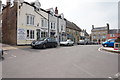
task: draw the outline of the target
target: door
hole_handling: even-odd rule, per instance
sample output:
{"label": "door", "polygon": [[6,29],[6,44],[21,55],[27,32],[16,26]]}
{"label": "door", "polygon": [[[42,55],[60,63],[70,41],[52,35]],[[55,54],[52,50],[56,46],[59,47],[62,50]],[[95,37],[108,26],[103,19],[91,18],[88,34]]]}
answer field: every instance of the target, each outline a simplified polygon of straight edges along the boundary
{"label": "door", "polygon": [[40,29],[35,30],[37,31],[37,40],[40,39]]}

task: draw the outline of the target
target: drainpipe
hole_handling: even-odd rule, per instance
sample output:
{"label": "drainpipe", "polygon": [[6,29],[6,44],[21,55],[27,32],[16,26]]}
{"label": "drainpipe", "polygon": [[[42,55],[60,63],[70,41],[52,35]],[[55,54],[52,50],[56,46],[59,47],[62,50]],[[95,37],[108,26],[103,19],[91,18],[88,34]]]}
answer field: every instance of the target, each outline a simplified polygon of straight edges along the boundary
{"label": "drainpipe", "polygon": [[60,41],[59,38],[59,18],[57,16],[57,33],[58,45]]}
{"label": "drainpipe", "polygon": [[49,20],[49,11],[48,13],[48,37],[50,37],[50,31]]}

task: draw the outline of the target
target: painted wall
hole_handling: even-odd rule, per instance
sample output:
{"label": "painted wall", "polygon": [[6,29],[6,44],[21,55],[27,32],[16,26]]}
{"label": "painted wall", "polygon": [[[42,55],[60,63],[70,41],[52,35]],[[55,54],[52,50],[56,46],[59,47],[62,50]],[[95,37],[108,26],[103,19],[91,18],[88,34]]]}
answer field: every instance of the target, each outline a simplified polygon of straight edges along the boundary
{"label": "painted wall", "polygon": [[[43,30],[44,30],[44,29],[48,31],[47,28],[48,30],[48,26],[47,26],[44,28],[41,27],[41,21],[43,18],[47,20],[48,18],[48,13],[45,12],[41,10],[37,11],[35,11],[34,7],[31,6],[25,3],[23,3],[23,4],[19,10],[18,13],[19,17],[18,15],[18,24],[17,29],[18,27],[17,31],[18,29],[17,33],[18,31],[17,38],[17,44],[19,45],[26,44],[30,44],[32,41],[37,39],[37,34],[36,36],[37,32],[36,30],[38,29]],[[34,16],[34,25],[28,25],[27,22],[27,15],[31,15]],[[27,30],[34,30],[34,39],[28,39],[27,36]],[[22,33],[19,32],[23,31],[22,32]]]}

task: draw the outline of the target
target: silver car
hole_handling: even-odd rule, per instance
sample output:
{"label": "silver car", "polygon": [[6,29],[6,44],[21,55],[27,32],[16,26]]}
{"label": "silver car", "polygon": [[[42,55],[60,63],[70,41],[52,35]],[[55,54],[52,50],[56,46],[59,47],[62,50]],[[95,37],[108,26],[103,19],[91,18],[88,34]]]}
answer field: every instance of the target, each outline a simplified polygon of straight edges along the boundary
{"label": "silver car", "polygon": [[60,46],[65,46],[63,45],[69,46],[73,46],[74,44],[74,42],[69,39],[68,40],[62,41],[60,42]]}

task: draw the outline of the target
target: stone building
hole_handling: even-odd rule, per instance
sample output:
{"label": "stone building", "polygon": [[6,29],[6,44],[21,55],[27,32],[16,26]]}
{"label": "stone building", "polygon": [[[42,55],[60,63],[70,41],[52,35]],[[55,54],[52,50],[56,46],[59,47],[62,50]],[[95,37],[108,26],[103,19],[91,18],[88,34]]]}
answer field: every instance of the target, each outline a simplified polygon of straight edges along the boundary
{"label": "stone building", "polygon": [[84,28],[83,30],[81,30],[80,40],[90,40],[90,36]]}
{"label": "stone building", "polygon": [[93,42],[96,42],[101,43],[107,40],[107,35],[109,31],[109,24],[107,22],[106,26],[102,27],[94,27],[94,25],[92,25],[91,36]]}
{"label": "stone building", "polygon": [[80,34],[81,30],[75,23],[68,21],[66,23],[66,28],[67,38],[69,38],[76,43],[80,40]]}

